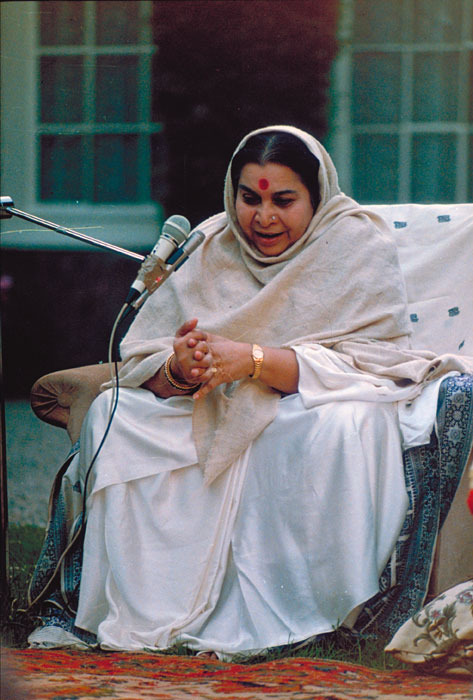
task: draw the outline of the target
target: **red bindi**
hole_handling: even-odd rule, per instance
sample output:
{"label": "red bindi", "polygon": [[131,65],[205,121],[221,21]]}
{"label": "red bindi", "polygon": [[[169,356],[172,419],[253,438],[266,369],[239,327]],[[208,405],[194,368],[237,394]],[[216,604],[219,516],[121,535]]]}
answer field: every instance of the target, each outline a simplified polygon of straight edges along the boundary
{"label": "red bindi", "polygon": [[261,190],[265,190],[268,189],[269,185],[269,181],[265,178],[261,178],[258,183],[258,185]]}

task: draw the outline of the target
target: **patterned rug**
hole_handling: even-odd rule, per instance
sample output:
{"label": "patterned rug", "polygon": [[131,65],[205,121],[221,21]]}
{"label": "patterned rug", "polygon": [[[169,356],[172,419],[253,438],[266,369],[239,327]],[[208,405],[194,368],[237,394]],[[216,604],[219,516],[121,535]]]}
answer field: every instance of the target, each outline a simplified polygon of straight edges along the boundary
{"label": "patterned rug", "polygon": [[463,676],[424,676],[410,670],[380,671],[353,664],[327,660],[300,658],[287,658],[254,665],[244,665],[190,657],[149,654],[114,653],[100,653],[58,650],[5,650],[2,654],[2,700],[85,700],[99,698],[108,698],[120,700],[139,700],[149,698],[156,700],[176,700],[194,698],[201,700],[229,699],[238,700],[277,700],[281,698],[300,700],[335,700],[384,698],[388,700],[431,700],[437,698],[456,700],[473,700],[472,680]]}

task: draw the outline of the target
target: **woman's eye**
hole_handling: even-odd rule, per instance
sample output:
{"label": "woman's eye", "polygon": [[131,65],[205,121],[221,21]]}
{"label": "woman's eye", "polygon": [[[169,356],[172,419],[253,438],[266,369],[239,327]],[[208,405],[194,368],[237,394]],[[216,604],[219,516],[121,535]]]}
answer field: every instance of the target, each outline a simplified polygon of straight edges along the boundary
{"label": "woman's eye", "polygon": [[286,207],[290,205],[294,200],[293,199],[281,198],[277,198],[274,203],[279,207]]}
{"label": "woman's eye", "polygon": [[243,193],[242,198],[245,204],[251,205],[255,205],[259,203],[259,198],[249,194],[244,194]]}

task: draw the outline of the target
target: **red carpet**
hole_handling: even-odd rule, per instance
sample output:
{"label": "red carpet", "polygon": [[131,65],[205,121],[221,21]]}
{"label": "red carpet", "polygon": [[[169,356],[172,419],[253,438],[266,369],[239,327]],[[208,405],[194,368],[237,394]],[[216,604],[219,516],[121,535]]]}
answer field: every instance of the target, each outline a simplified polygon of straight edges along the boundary
{"label": "red carpet", "polygon": [[189,698],[203,699],[270,700],[282,698],[300,700],[334,700],[384,698],[391,700],[431,700],[437,698],[456,700],[473,700],[473,688],[471,677],[459,676],[426,676],[410,670],[379,671],[348,663],[324,660],[299,658],[281,659],[256,665],[243,665],[190,657],[147,654],[113,653],[99,653],[57,650],[5,650],[2,655],[2,676],[6,685],[2,690],[1,700],[78,700],[101,698],[136,700],[151,698],[158,700]]}

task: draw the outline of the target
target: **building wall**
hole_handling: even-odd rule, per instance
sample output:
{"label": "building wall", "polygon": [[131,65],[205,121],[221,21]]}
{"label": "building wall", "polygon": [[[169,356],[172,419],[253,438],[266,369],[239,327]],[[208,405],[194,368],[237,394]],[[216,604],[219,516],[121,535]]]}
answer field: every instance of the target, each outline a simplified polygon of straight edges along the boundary
{"label": "building wall", "polygon": [[[7,397],[27,396],[32,385],[42,375],[56,370],[107,361],[109,339],[115,318],[123,304],[129,288],[136,275],[137,267],[133,261],[109,253],[82,251],[38,250],[29,251],[13,249],[2,253],[2,287],[1,291],[4,389]],[[118,337],[122,337],[130,323],[125,321],[120,327]]]}

